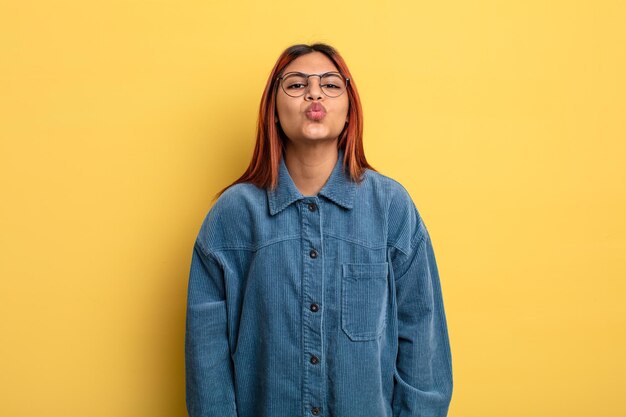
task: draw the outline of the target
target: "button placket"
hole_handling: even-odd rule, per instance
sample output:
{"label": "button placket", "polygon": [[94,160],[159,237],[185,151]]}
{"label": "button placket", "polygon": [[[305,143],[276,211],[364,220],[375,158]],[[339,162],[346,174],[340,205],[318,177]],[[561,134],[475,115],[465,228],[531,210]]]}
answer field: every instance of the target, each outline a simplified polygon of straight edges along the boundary
{"label": "button placket", "polygon": [[302,287],[303,295],[303,359],[307,362],[303,363],[303,403],[305,416],[316,415],[322,415],[322,411],[325,388],[325,368],[322,355],[323,349],[323,326],[322,313],[320,313],[324,293],[322,247],[322,214],[316,197],[308,197],[302,203],[300,212],[302,229],[302,243],[307,255],[302,259],[303,265]]}

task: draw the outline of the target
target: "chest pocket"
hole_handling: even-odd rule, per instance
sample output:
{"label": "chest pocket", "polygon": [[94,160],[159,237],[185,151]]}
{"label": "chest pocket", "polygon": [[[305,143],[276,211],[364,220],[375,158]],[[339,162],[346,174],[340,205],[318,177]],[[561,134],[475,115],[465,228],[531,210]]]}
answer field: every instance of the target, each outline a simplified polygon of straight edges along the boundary
{"label": "chest pocket", "polygon": [[356,341],[374,340],[380,337],[384,329],[387,316],[388,294],[388,262],[379,263],[342,263],[342,293],[341,326],[343,330],[351,340]]}

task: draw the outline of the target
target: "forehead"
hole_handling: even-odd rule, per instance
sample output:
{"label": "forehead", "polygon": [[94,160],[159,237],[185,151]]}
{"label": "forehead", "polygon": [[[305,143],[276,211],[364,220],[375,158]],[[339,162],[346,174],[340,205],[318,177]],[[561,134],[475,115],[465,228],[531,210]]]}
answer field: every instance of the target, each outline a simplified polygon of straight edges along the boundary
{"label": "forehead", "polygon": [[337,67],[334,64],[326,55],[317,51],[315,51],[301,56],[297,58],[285,67],[283,73],[294,71],[309,73],[322,73],[332,71],[338,71]]}

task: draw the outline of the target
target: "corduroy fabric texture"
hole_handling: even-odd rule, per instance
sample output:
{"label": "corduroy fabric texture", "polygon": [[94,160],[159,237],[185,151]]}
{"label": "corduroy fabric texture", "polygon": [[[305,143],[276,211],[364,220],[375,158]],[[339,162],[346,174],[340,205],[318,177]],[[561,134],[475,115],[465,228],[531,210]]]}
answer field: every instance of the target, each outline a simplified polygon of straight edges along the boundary
{"label": "corduroy fabric texture", "polygon": [[194,245],[188,285],[185,348],[187,410],[190,417],[446,417],[453,389],[451,353],[439,275],[429,232],[407,190],[396,180],[368,169],[361,184],[354,183],[342,169],[343,152],[340,148],[338,161],[323,189],[315,196],[302,196],[281,159],[278,188],[272,192],[247,183],[234,185],[223,193],[205,217]]}

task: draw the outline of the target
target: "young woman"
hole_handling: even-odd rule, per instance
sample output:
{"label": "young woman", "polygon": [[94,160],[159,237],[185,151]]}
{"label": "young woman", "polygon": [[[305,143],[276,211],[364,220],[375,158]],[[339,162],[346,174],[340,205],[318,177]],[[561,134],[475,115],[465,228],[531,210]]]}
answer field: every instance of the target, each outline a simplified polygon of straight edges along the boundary
{"label": "young woman", "polygon": [[432,243],[426,226],[406,189],[398,182],[377,172],[365,159],[362,141],[362,112],[356,85],[346,64],[336,50],[327,44],[289,46],[278,58],[261,99],[256,146],[248,169],[239,179],[224,189],[204,220],[194,245],[189,279],[185,345],[187,406],[190,417],[365,417],[446,417],[453,387],[450,348],[439,277]]}

